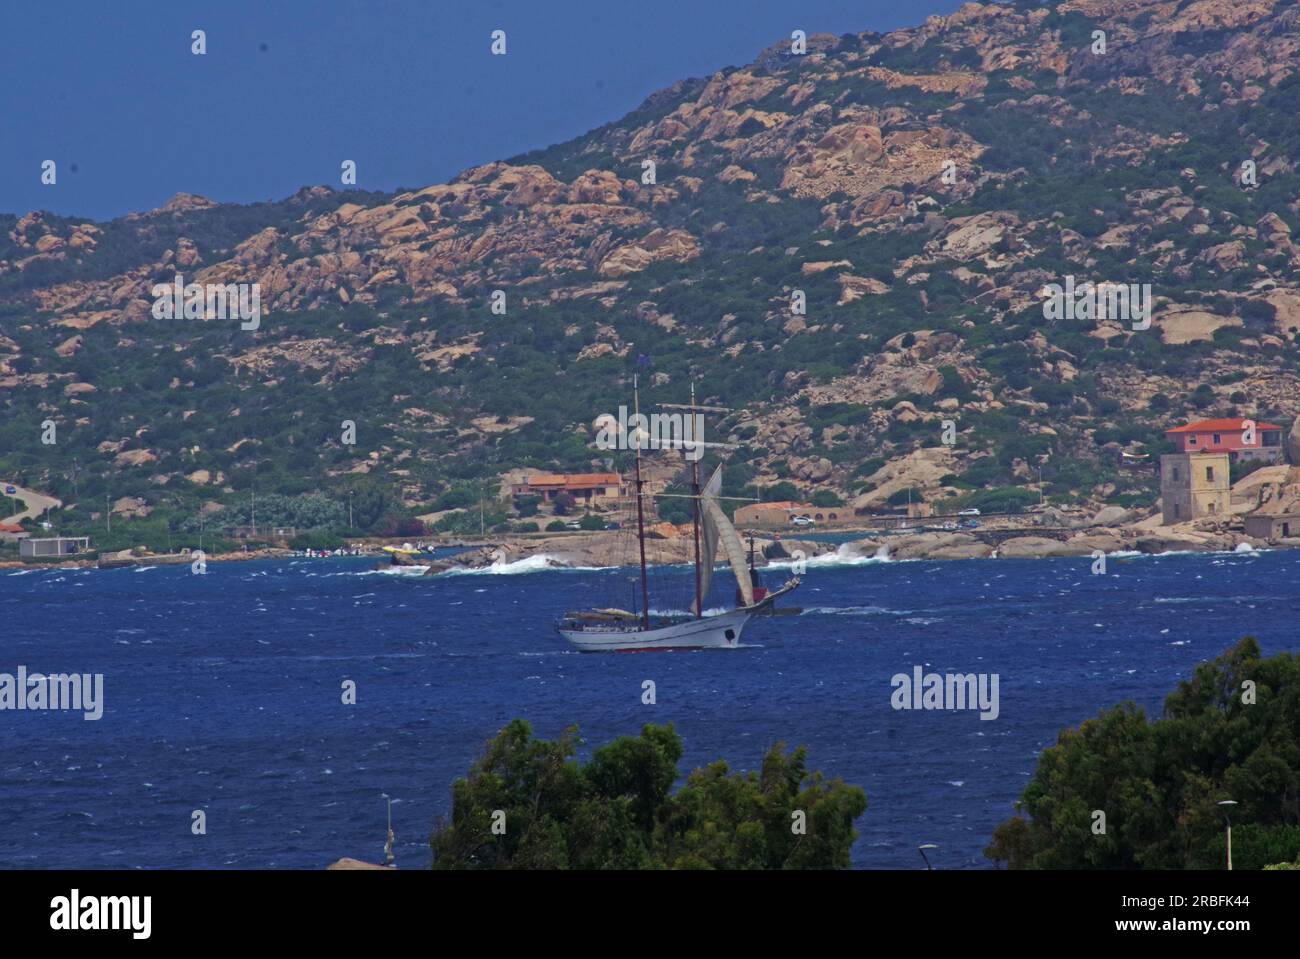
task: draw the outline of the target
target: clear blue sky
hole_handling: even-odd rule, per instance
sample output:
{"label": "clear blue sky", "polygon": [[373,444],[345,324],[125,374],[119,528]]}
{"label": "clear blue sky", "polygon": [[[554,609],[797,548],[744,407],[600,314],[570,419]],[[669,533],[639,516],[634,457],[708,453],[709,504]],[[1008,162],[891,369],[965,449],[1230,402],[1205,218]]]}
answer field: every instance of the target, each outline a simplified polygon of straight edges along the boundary
{"label": "clear blue sky", "polygon": [[[508,0],[234,0],[200,3],[183,0],[5,0],[0,8],[0,212],[21,213],[33,208],[103,219],[158,206],[180,191],[238,203],[283,198],[306,184],[338,184],[341,161],[356,160],[359,188],[384,190],[444,181],[467,167],[565,140],[626,114],[652,92],[680,79],[751,61],[758,51],[798,30],[835,33],[896,29],[957,8],[959,0]],[[507,31],[508,55],[490,56],[490,33],[497,28]],[[58,185],[40,185],[41,162],[58,162]],[[207,55],[191,55],[191,31],[206,30]]]}

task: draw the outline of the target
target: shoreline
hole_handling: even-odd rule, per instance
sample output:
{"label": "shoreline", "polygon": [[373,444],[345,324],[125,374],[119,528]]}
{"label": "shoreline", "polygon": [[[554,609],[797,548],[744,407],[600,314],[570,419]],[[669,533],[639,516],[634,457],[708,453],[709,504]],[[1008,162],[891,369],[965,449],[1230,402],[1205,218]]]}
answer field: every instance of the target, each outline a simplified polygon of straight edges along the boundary
{"label": "shoreline", "polygon": [[[1267,542],[1230,529],[1194,529],[1137,525],[1125,527],[1086,527],[1046,530],[1029,526],[960,531],[932,531],[867,535],[835,542],[799,538],[778,532],[754,536],[755,567],[783,568],[798,562],[823,563],[834,556],[848,563],[908,560],[1017,559],[1113,557],[1300,549],[1300,537]],[[430,554],[417,555],[392,567],[426,568],[425,575],[500,567],[531,559],[545,562],[538,568],[609,569],[636,565],[636,557],[627,550],[626,537],[616,530],[551,534],[505,534],[498,538],[460,539],[434,547],[463,550],[453,558],[432,559]],[[33,563],[16,560],[0,561],[0,570],[115,568],[188,564],[193,561],[186,553],[135,556],[102,568],[99,559],[68,559]],[[647,558],[651,566],[691,564],[692,558],[690,532],[647,540]],[[206,563],[226,563],[301,557],[298,552],[284,547],[206,555]],[[364,543],[362,553],[347,558],[383,559],[389,555],[373,543]],[[765,555],[777,541],[787,555]],[[862,530],[842,530],[842,535],[862,534]]]}
{"label": "shoreline", "polygon": [[[58,561],[28,562],[20,560],[0,560],[0,569],[24,569],[37,570],[41,569],[114,568],[126,568],[134,566],[187,565],[194,561],[189,554],[158,554],[132,557],[129,562],[124,561],[115,565],[100,567],[100,559],[76,559],[66,558]],[[293,550],[277,548],[206,555],[205,562],[230,562],[291,557],[295,554]]]}
{"label": "shoreline", "polygon": [[[936,530],[868,535],[865,530],[836,529],[833,542],[801,537],[802,530],[751,532],[757,567],[827,560],[832,555],[847,561],[928,559],[932,560],[1085,557],[1190,553],[1223,553],[1300,548],[1300,538],[1265,540],[1245,535],[1238,524],[1204,522],[1162,526],[1155,516],[1115,526],[1085,523],[1059,525],[998,523],[971,530]],[[494,542],[475,546],[453,560],[442,560],[439,565],[474,569],[544,557],[550,565],[565,567],[612,568],[636,564],[634,540],[630,548],[626,531],[506,536]],[[692,540],[690,527],[658,526],[646,542],[647,558],[652,565],[692,563]]]}

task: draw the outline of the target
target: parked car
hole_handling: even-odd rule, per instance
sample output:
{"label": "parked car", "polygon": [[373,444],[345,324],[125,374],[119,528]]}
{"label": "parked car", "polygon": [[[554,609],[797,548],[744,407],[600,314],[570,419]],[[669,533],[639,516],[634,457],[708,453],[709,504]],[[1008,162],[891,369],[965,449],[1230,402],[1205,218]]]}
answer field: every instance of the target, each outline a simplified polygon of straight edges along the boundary
{"label": "parked car", "polygon": [[617,530],[621,529],[621,522],[610,522],[605,524],[604,529],[608,531],[611,530]]}
{"label": "parked car", "polygon": [[573,531],[577,531],[581,530],[581,526],[579,522],[565,522],[565,529]]}
{"label": "parked car", "polygon": [[800,527],[808,527],[815,526],[815,522],[811,517],[805,516],[794,516],[791,521],[792,525]]}
{"label": "parked car", "polygon": [[978,520],[970,519],[961,523],[961,528],[970,529],[976,529],[980,527],[980,524]]}
{"label": "parked car", "polygon": [[12,495],[16,494],[17,490],[13,485],[6,485],[5,490],[6,495]]}
{"label": "parked car", "polygon": [[982,514],[978,508],[968,508],[958,512],[957,515],[962,516],[978,516]]}

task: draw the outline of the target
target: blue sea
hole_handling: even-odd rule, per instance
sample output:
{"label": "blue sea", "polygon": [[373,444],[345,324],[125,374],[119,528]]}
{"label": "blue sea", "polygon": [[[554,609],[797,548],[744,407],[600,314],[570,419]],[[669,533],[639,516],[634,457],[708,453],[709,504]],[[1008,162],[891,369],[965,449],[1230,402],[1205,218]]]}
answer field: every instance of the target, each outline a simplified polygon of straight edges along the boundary
{"label": "blue sea", "polygon": [[[412,578],[373,571],[371,559],[303,559],[216,564],[196,576],[185,566],[111,570],[0,570],[0,671],[103,673],[105,708],[98,722],[72,712],[0,711],[0,868],[319,868],[343,856],[382,860],[386,794],[391,795],[398,867],[425,867],[432,825],[450,812],[450,788],[504,723],[522,716],[545,738],[577,723],[589,749],[651,722],[674,722],[686,743],[682,772],[722,757],[735,769],[754,769],[772,742],[807,745],[810,765],[865,788],[869,803],[852,856],[857,868],[925,868],[916,846],[933,842],[936,868],[989,868],[981,853],[1058,732],[1126,699],[1156,715],[1175,684],[1245,634],[1255,634],[1267,654],[1300,649],[1300,553],[1111,557],[1105,575],[1090,574],[1091,559],[813,563],[787,604],[804,608],[800,615],[756,619],[738,650],[627,655],[573,653],[552,628],[557,615],[623,588],[627,570],[537,570],[528,562],[481,573]],[[983,721],[976,711],[894,710],[891,676],[924,671],[998,674],[999,716]],[[193,811],[206,813],[206,836],[191,833]],[[656,704],[642,704],[646,679],[655,681]],[[356,683],[356,705],[341,702],[347,680]]]}

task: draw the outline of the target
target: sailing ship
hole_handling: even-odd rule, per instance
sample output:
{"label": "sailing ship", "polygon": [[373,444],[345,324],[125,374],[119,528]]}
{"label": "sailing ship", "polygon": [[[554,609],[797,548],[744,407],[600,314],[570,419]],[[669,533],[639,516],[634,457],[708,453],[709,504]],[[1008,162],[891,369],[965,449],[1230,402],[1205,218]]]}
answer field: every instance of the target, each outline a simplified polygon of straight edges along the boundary
{"label": "sailing ship", "polygon": [[[776,599],[798,587],[800,578],[794,577],[777,590],[768,591],[756,586],[756,577],[738,533],[721,507],[722,465],[717,467],[705,485],[701,486],[697,456],[692,461],[693,539],[694,597],[689,614],[651,614],[646,552],[646,501],[650,499],[642,473],[641,450],[646,445],[644,436],[628,437],[634,451],[634,492],[640,587],[639,613],[613,607],[567,612],[556,626],[561,635],[582,652],[737,648],[745,627],[754,616],[769,611]],[[736,608],[719,612],[705,612],[704,601],[711,585],[718,546],[722,547],[736,583]],[[719,407],[696,406],[693,386],[690,405],[664,404],[668,408],[687,411],[691,415],[727,411]],[[697,437],[673,445],[686,451],[708,446],[729,447],[725,444],[705,443]],[[634,387],[634,408],[640,417],[639,396]]]}

